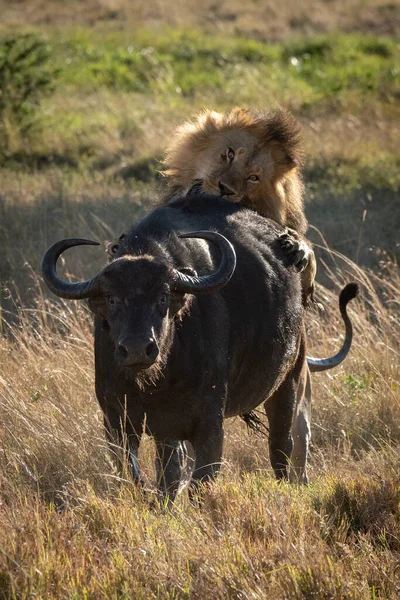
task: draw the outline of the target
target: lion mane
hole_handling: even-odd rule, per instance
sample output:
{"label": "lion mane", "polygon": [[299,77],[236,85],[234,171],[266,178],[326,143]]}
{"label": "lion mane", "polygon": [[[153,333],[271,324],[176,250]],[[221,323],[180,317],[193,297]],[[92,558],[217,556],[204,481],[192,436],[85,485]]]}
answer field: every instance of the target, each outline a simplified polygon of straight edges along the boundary
{"label": "lion mane", "polygon": [[234,202],[239,202],[267,217],[304,235],[307,229],[307,222],[304,212],[304,187],[301,175],[302,157],[300,127],[290,113],[282,109],[272,112],[267,112],[237,107],[224,113],[206,110],[180,126],[176,131],[167,148],[165,158],[166,170],[162,173],[167,177],[168,191],[165,201],[178,194],[185,193],[197,182],[205,192],[225,196]]}

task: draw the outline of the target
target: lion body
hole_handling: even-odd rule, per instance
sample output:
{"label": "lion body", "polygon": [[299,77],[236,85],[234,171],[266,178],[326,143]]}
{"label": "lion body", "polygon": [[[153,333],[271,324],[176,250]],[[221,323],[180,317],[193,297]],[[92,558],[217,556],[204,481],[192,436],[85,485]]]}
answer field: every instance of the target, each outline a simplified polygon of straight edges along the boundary
{"label": "lion body", "polygon": [[[192,121],[188,121],[178,128],[167,149],[165,159],[169,190],[165,200],[188,191],[198,181],[205,192],[225,196],[234,202],[241,203],[278,223],[295,231],[300,236],[304,236],[308,225],[304,211],[304,187],[300,171],[302,154],[301,149],[300,129],[294,118],[286,110],[270,113],[235,108],[224,113],[207,110]],[[303,274],[303,289],[306,296],[312,293],[315,275],[315,258],[312,250],[309,264]]]}
{"label": "lion body", "polygon": [[[221,194],[220,183],[233,192],[229,197],[233,202],[240,202],[282,225],[295,229],[302,236],[308,227],[304,212],[303,194],[304,188],[299,170],[301,156],[299,127],[291,116],[283,110],[273,114],[258,113],[237,108],[223,114],[212,111],[205,111],[196,120],[185,123],[178,129],[167,149],[165,161],[168,167],[165,172],[172,193],[187,191],[196,180],[201,180],[203,189],[208,193]],[[226,158],[229,149],[234,151],[233,159]],[[254,181],[248,178],[253,175],[258,178]]]}

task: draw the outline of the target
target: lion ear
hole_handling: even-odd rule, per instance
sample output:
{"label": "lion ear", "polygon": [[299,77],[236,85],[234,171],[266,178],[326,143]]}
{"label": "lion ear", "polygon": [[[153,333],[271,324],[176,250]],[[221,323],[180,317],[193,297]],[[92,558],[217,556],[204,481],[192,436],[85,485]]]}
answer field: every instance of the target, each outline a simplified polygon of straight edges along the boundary
{"label": "lion ear", "polygon": [[283,161],[285,165],[288,169],[289,170],[295,169],[300,166],[300,160],[294,155],[288,154],[290,153],[285,152]]}
{"label": "lion ear", "polygon": [[221,123],[224,117],[224,115],[215,111],[211,110],[210,111],[206,111],[199,117],[198,121],[200,127],[204,127],[211,126],[217,129]]}
{"label": "lion ear", "polygon": [[294,174],[299,167],[301,166],[299,158],[296,154],[288,152],[280,143],[273,142],[270,146],[271,152],[273,158],[275,163],[275,167],[277,174],[285,175],[291,172]]}
{"label": "lion ear", "polygon": [[276,163],[280,166],[283,171],[288,172],[293,170],[301,166],[302,158],[300,126],[291,114],[287,111],[280,109],[279,111],[270,115],[267,120],[264,132],[264,140],[270,147]]}

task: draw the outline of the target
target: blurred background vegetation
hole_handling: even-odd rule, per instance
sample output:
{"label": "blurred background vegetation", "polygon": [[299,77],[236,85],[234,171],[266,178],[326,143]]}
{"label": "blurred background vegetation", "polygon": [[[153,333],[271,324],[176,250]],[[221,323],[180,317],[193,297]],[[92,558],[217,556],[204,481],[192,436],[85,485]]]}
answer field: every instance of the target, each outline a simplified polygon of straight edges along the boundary
{"label": "blurred background vegetation", "polygon": [[[205,106],[223,109],[236,105],[274,108],[279,104],[291,109],[303,126],[306,155],[307,217],[319,229],[330,246],[363,265],[381,269],[397,260],[400,219],[399,187],[400,71],[398,33],[399,13],[398,4],[379,0],[281,2],[278,7],[270,1],[237,2],[184,2],[93,0],[62,2],[37,0],[0,3],[0,275],[4,307],[4,289],[14,280],[27,300],[26,268],[37,271],[41,254],[49,243],[62,236],[86,235],[109,240],[142,213],[149,201],[161,193],[160,162],[168,137],[179,122]],[[99,266],[103,257],[94,259],[93,270]],[[310,232],[313,241],[321,241],[318,233]],[[80,276],[83,266],[77,261],[76,271]]]}

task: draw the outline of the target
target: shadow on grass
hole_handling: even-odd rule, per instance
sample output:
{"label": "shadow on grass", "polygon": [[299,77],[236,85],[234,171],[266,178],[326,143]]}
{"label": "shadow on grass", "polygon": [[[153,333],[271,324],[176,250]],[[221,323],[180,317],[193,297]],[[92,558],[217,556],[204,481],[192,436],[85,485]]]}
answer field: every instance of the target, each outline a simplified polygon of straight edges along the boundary
{"label": "shadow on grass", "polygon": [[[5,317],[7,311],[14,310],[15,299],[25,305],[31,305],[38,294],[33,280],[40,280],[40,263],[42,255],[50,244],[63,237],[86,237],[104,244],[99,248],[71,249],[60,262],[60,274],[81,278],[93,276],[106,263],[105,243],[115,238],[144,215],[161,192],[160,183],[156,180],[159,163],[152,158],[125,167],[110,177],[110,173],[96,172],[82,174],[50,167],[26,173],[9,170],[3,172],[3,184],[0,193],[0,306]],[[317,180],[309,189],[306,211],[310,223],[320,231],[328,246],[346,255],[360,265],[376,268],[383,261],[399,259],[398,234],[399,226],[398,199],[394,189],[362,188],[341,194],[340,191],[331,192],[327,182]],[[311,229],[308,235],[313,243],[321,244],[321,236]],[[325,261],[330,258],[326,251],[316,249],[317,256]],[[318,280],[326,286],[330,284],[323,276],[323,269],[319,267]],[[11,301],[7,290],[10,286],[18,292]]]}
{"label": "shadow on grass", "polygon": [[[93,276],[106,262],[105,245],[141,217],[156,194],[154,187],[115,181],[110,183],[98,176],[90,181],[88,177],[69,181],[50,170],[40,175],[20,178],[16,173],[14,182],[8,181],[0,194],[0,308],[5,318],[8,311],[15,312],[15,304],[32,305],[37,297],[37,281],[41,281],[40,266],[41,259],[48,246],[61,238],[80,237],[92,239],[102,243],[101,247],[71,249],[59,263],[60,275],[82,278]],[[47,291],[43,284],[42,288],[47,296]],[[13,290],[10,298],[9,288]]]}
{"label": "shadow on grass", "polygon": [[[398,264],[400,259],[400,248],[398,242],[398,234],[400,223],[398,195],[393,190],[377,189],[362,189],[345,194],[333,194],[321,187],[320,192],[315,195],[313,200],[306,204],[306,212],[311,226],[307,236],[315,244],[326,246],[343,254],[360,266],[377,270],[381,270],[393,263]],[[326,262],[329,258],[329,252],[316,248],[317,261],[321,259]],[[329,287],[328,280],[321,279],[322,269],[318,269],[317,280],[321,283]]]}

